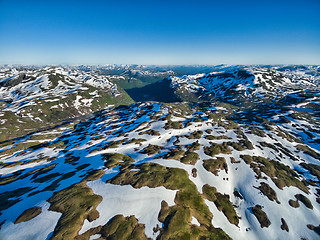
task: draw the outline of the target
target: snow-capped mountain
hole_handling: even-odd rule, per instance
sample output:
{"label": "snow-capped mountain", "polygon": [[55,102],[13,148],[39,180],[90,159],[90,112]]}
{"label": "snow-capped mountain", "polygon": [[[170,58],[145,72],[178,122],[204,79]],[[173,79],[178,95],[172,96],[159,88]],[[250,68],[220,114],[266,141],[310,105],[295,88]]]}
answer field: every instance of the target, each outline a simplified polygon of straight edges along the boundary
{"label": "snow-capped mountain", "polygon": [[11,104],[7,108],[8,110],[17,111],[21,110],[25,104],[31,105],[38,99],[48,99],[58,97],[63,97],[71,93],[77,92],[79,90],[89,90],[88,87],[93,87],[98,89],[102,89],[114,96],[120,95],[120,93],[117,89],[117,86],[110,81],[111,76],[99,76],[94,74],[90,74],[80,71],[62,68],[63,67],[47,67],[47,68],[36,70],[27,70],[12,68],[14,69],[0,69],[0,96],[1,100]]}
{"label": "snow-capped mountain", "polygon": [[257,67],[244,67],[246,68],[231,69],[231,71],[216,72],[207,74],[187,75],[180,77],[170,77],[171,87],[180,94],[194,93],[201,99],[210,98],[236,100],[254,100],[266,98],[272,101],[276,101],[286,95],[297,93],[298,91],[313,90],[319,90],[320,73],[308,74],[308,67],[306,71],[279,71],[274,69]]}
{"label": "snow-capped mountain", "polygon": [[[215,72],[181,76],[170,76],[161,81],[139,89],[126,90],[132,97],[141,95],[145,101],[114,108],[108,106],[82,119],[71,119],[63,124],[52,125],[49,129],[39,129],[17,139],[7,135],[0,145],[0,239],[250,239],[318,239],[320,235],[320,107],[319,72],[316,66],[295,67],[291,66],[219,66],[220,70]],[[73,101],[59,100],[59,104],[68,103],[69,108],[76,108],[81,99],[93,99],[90,108],[93,112],[93,102],[97,93],[107,92],[100,98],[112,97],[118,99],[125,94],[122,89],[113,85],[123,75],[107,76],[97,74],[97,70],[84,71],[72,68],[53,68],[27,70],[28,74],[19,69],[16,74],[8,74],[4,76],[4,72],[16,72],[11,68],[2,71],[1,90],[7,93],[3,107],[1,120],[6,120],[0,131],[21,126],[28,103],[35,108],[43,96],[43,100],[68,99],[69,94],[77,93]],[[9,113],[17,117],[17,122],[8,119]],[[54,114],[63,113],[67,107],[57,110]],[[52,76],[64,76],[55,82]],[[57,88],[60,80],[64,88]],[[20,95],[16,93],[17,88],[21,91]],[[48,112],[57,109],[50,107]]]}
{"label": "snow-capped mountain", "polygon": [[125,92],[118,88],[112,81],[124,77],[120,76],[114,76],[98,75],[92,72],[88,73],[79,70],[66,67],[25,68],[24,67],[16,68],[10,68],[4,67],[0,69],[0,92],[1,116],[9,115],[12,117],[7,121],[23,121],[36,121],[40,124],[46,125],[51,123],[55,123],[60,120],[64,120],[77,117],[104,109],[109,105],[125,104],[130,103],[130,99]]}

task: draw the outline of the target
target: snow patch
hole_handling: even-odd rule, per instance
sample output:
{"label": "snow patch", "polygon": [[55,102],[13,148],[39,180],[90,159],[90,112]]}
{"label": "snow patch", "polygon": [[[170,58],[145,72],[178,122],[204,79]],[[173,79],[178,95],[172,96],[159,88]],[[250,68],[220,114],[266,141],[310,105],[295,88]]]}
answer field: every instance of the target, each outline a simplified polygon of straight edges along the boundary
{"label": "snow patch", "polygon": [[116,215],[121,214],[125,216],[129,216],[133,215],[138,219],[139,223],[145,224],[146,230],[146,234],[148,237],[155,238],[157,234],[153,232],[153,228],[158,225],[163,226],[158,220],[158,215],[161,208],[161,203],[164,199],[170,206],[175,205],[174,200],[177,190],[169,190],[163,187],[151,188],[147,187],[143,187],[139,189],[136,189],[129,185],[122,186],[104,183],[101,179],[94,181],[86,183],[92,189],[94,193],[103,197],[102,202],[98,205],[97,209],[100,213],[100,217],[92,222],[85,220],[84,225],[78,234],[81,234],[94,227],[106,224],[110,219]]}

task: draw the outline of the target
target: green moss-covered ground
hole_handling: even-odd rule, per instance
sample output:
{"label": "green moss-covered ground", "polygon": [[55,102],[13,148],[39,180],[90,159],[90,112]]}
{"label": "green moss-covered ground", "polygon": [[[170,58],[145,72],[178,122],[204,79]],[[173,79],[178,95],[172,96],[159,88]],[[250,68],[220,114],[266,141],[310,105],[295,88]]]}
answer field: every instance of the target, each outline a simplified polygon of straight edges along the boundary
{"label": "green moss-covered ground", "polygon": [[229,195],[219,193],[215,187],[210,186],[208,184],[204,185],[202,189],[204,197],[208,199],[210,201],[214,202],[219,211],[222,211],[227,218],[229,222],[235,225],[239,225],[239,218],[231,202],[230,201]]}
{"label": "green moss-covered ground", "polygon": [[252,211],[253,213],[256,217],[260,224],[261,228],[268,227],[272,224],[271,223],[266,214],[262,209],[263,208],[259,205],[255,205],[257,206],[252,207]]}
{"label": "green moss-covered ground", "polygon": [[[122,168],[119,174],[113,178],[107,181],[109,183],[123,185],[131,185],[136,188],[140,188],[144,186],[153,187],[163,186],[169,189],[175,190],[179,190],[176,195],[175,200],[176,205],[169,207],[164,204],[159,215],[159,220],[165,224],[161,231],[159,239],[198,239],[202,237],[222,239],[230,239],[222,230],[214,228],[211,223],[212,215],[198,191],[196,187],[190,180],[187,172],[181,169],[165,167],[154,163],[145,163],[137,166],[132,166],[140,171],[130,171],[130,168]],[[200,227],[191,224],[191,219],[193,215],[198,220],[201,225]]]}
{"label": "green moss-covered ground", "polygon": [[308,188],[303,182],[298,179],[298,174],[293,170],[289,167],[279,162],[273,160],[269,160],[265,158],[259,156],[241,155],[240,157],[254,170],[257,175],[257,178],[261,178],[261,172],[265,173],[266,175],[270,177],[273,182],[275,183],[278,188],[282,189],[286,186],[294,186],[298,188],[307,193],[310,192]]}

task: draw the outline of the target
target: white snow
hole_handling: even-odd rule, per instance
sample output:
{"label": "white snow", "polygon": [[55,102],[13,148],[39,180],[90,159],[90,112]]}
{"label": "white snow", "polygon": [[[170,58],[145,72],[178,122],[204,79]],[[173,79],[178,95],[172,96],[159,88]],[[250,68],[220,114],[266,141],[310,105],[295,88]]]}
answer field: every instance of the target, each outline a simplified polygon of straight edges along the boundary
{"label": "white snow", "polygon": [[147,187],[143,187],[139,189],[136,189],[129,185],[119,186],[120,185],[107,184],[99,180],[95,181],[89,182],[86,184],[92,189],[94,193],[103,197],[102,202],[98,205],[97,209],[100,213],[100,217],[92,222],[85,220],[84,224],[79,233],[80,235],[93,227],[106,224],[113,216],[120,214],[127,216],[133,215],[138,219],[139,223],[145,224],[146,235],[151,238],[155,238],[157,234],[153,232],[153,228],[158,225],[163,226],[158,220],[158,215],[161,208],[161,203],[164,199],[170,206],[174,204],[174,199],[176,192],[175,190],[169,190],[163,187],[151,188]]}
{"label": "white snow", "polygon": [[197,219],[193,216],[192,217],[191,223],[195,225],[200,226],[200,224]]}
{"label": "white snow", "polygon": [[47,238],[53,231],[59,219],[62,214],[54,211],[49,211],[48,209],[50,205],[47,201],[39,205],[39,207],[42,207],[42,213],[37,216],[33,219],[26,222],[21,222],[17,224],[10,222],[6,222],[2,227],[0,231],[0,240],[9,240],[13,239],[18,240],[42,240]]}
{"label": "white snow", "polygon": [[[262,173],[263,179],[257,179],[250,166],[241,159],[240,155],[262,156],[276,161],[280,159],[282,164],[286,165],[293,169],[299,169],[307,179],[318,180],[299,165],[303,161],[319,165],[318,160],[296,149],[297,142],[290,142],[284,138],[277,136],[276,132],[282,129],[296,133],[316,127],[304,120],[291,119],[287,116],[295,111],[280,113],[272,119],[278,119],[282,115],[288,117],[291,123],[275,127],[268,132],[269,136],[263,137],[247,133],[246,126],[240,126],[254,146],[252,150],[237,151],[232,148],[232,154],[220,154],[215,157],[225,157],[228,167],[228,172],[219,169],[217,177],[203,167],[204,160],[212,158],[205,154],[203,148],[211,143],[235,142],[239,140],[233,129],[228,130],[218,126],[211,120],[204,122],[193,122],[188,128],[163,130],[166,121],[154,120],[150,118],[149,111],[158,111],[159,116],[163,116],[169,112],[165,106],[157,103],[144,103],[131,106],[123,120],[118,120],[111,115],[90,124],[83,132],[81,143],[77,141],[79,136],[73,136],[70,130],[69,143],[76,142],[68,151],[73,151],[80,157],[79,164],[90,163],[90,168],[97,169],[103,168],[103,161],[100,155],[107,152],[115,152],[127,154],[135,160],[135,164],[146,162],[153,162],[169,167],[184,169],[189,174],[189,178],[195,185],[201,194],[203,185],[208,184],[215,187],[218,192],[229,195],[231,203],[235,205],[235,210],[241,218],[239,226],[232,225],[221,211],[219,211],[214,203],[205,199],[206,204],[214,216],[212,222],[215,227],[220,227],[234,239],[267,239],[300,239],[304,237],[310,239],[317,239],[317,235],[306,227],[307,223],[318,226],[320,213],[319,205],[316,201],[316,187],[310,187],[311,194],[307,194],[295,187],[286,187],[279,189],[269,177]],[[95,194],[102,195],[103,199],[97,208],[101,216],[92,222],[86,220],[79,233],[83,233],[93,227],[104,225],[113,217],[118,214],[126,216],[135,216],[141,224],[145,224],[147,237],[156,238],[158,234],[153,232],[153,228],[162,225],[157,219],[163,199],[173,206],[176,191],[166,189],[162,187],[153,188],[145,187],[137,189],[129,185],[112,185],[104,182],[119,172],[119,167],[105,171],[106,175],[98,180],[86,183]],[[49,236],[59,218],[60,213],[48,212],[46,203],[43,208],[43,213],[34,219],[27,222],[15,225],[11,222],[6,222],[0,231],[0,239],[13,239],[22,239],[21,236],[31,239],[45,239]],[[159,154],[149,156],[138,152],[150,144],[160,145],[165,147],[161,154],[166,153],[178,136],[180,141],[178,145],[184,145],[199,141],[202,147],[194,152],[199,154],[200,159],[195,165],[185,164],[173,159],[155,159]],[[3,156],[0,162],[7,163],[34,160],[41,154],[52,157],[56,156],[61,157],[54,161],[59,164],[52,173],[66,170],[63,164],[65,155],[56,150],[45,148],[21,155]],[[104,84],[104,80],[94,79],[73,71],[67,72],[63,68],[53,70],[57,73],[61,72],[69,76],[70,86],[64,81],[60,81],[57,90],[61,93],[68,91],[77,91],[81,85],[79,81],[97,84]],[[190,85],[190,91],[195,90],[199,82],[212,91],[218,83],[219,78],[210,78],[206,75],[194,75],[196,76],[172,77],[179,87],[185,84]],[[120,145],[116,148],[111,148],[91,153],[89,151],[102,146],[109,141],[121,140],[126,138],[141,138],[146,140],[140,145],[136,144]],[[213,136],[227,136],[232,139],[208,140],[203,137],[198,140],[181,137],[197,130],[204,131],[211,128]],[[250,209],[257,204],[261,205],[272,223],[268,228],[262,228]],[[300,160],[294,162],[287,156],[279,157],[279,153],[270,148],[260,146],[260,142],[266,142],[270,144],[280,143]],[[26,164],[8,168],[1,168],[0,173],[4,176],[22,170],[26,172],[48,163],[44,161],[38,163]],[[309,198],[314,208],[310,209],[300,202],[300,208],[291,208],[287,202],[296,194],[303,194]],[[274,189],[281,204],[271,201],[257,189],[262,181],[267,183]],[[260,68],[252,81],[238,86],[238,90],[247,91],[255,81],[266,81],[272,79],[269,75],[262,80],[257,80],[264,75]],[[75,101],[75,107],[90,106],[92,99],[86,99],[78,95]],[[145,127],[158,131],[161,136],[155,136],[144,134],[139,136],[140,130]],[[280,230],[282,216],[289,226],[290,233]],[[111,134],[117,130],[124,130],[128,136],[116,136]],[[6,191],[5,187],[12,188],[25,180],[20,180],[0,188]],[[233,195],[234,187],[245,197],[241,200]],[[70,178],[62,183],[59,189],[73,183],[74,179]],[[28,88],[35,95],[39,94],[38,90],[43,88],[38,86]],[[3,212],[1,220],[11,218],[6,216],[15,206]],[[182,121],[190,116],[179,117],[173,116],[172,121]],[[97,132],[104,137],[98,140],[91,139]],[[145,108],[152,106],[144,115],[137,117]],[[191,224],[199,225],[198,219],[192,217]],[[193,177],[191,173],[193,168],[197,169],[197,177]],[[234,157],[239,163],[231,163],[230,157]],[[51,183],[43,184],[37,190],[41,190]],[[40,225],[39,230],[33,231],[36,225],[35,221]],[[289,79],[283,78],[284,84],[290,84]],[[217,107],[216,110],[227,111],[224,107]],[[37,187],[37,183],[33,182],[27,186]],[[263,89],[258,89],[256,93],[264,94]],[[97,234],[89,239],[96,239],[101,236]],[[28,198],[26,193],[20,205]],[[94,91],[89,94],[93,97],[98,92]],[[79,175],[84,173],[89,169],[83,169]],[[304,102],[296,107],[304,107]],[[0,150],[10,149],[10,145]],[[57,132],[61,133],[64,128],[60,128]],[[299,132],[292,122],[300,128]],[[231,79],[230,86],[236,81]],[[312,101],[316,102],[317,98],[313,98]],[[75,179],[81,178],[76,174]],[[57,100],[50,98],[50,102]],[[139,171],[137,168],[130,171]],[[60,107],[69,106],[64,104]]]}

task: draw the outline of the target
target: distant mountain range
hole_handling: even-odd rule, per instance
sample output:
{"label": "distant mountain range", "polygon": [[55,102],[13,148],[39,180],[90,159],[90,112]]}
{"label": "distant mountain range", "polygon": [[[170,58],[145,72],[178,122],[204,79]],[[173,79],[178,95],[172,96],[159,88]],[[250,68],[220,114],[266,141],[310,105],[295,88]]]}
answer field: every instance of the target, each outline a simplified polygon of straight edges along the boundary
{"label": "distant mountain range", "polygon": [[0,239],[247,239],[320,239],[320,66],[233,66],[229,65],[209,66],[144,66],[140,65],[62,66],[27,66],[5,65],[0,67]]}

